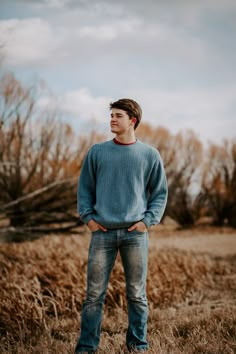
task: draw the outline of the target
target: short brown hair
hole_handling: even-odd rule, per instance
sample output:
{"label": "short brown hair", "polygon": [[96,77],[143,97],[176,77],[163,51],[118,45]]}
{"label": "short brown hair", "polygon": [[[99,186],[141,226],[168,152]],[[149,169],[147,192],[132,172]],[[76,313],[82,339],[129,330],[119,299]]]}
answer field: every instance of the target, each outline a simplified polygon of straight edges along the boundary
{"label": "short brown hair", "polygon": [[142,116],[142,110],[139,104],[135,101],[131,99],[123,98],[111,103],[110,104],[110,110],[113,108],[121,109],[125,111],[127,111],[126,112],[130,118],[130,119],[134,117],[137,119],[135,124],[134,127],[135,130],[138,126],[141,120]]}

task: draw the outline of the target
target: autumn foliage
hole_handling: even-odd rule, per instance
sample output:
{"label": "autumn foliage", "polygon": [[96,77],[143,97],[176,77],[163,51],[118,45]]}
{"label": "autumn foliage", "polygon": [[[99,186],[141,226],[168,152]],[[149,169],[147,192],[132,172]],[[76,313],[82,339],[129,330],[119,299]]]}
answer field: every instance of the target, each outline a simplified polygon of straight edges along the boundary
{"label": "autumn foliage", "polygon": [[211,145],[209,148],[207,158],[206,158],[202,175],[201,192],[199,195],[202,203],[205,207],[208,214],[212,215],[214,224],[221,226],[227,221],[231,226],[236,227],[236,141],[226,141],[223,146]]}
{"label": "autumn foliage", "polygon": [[217,225],[227,224],[235,227],[236,203],[236,140],[228,141],[226,140],[223,146],[219,146],[211,144],[205,148],[193,131],[181,132],[175,135],[171,134],[166,128],[160,127],[154,128],[147,124],[142,124],[138,129],[138,135],[143,141],[151,144],[159,150],[163,159],[167,176],[169,193],[166,214],[176,221],[180,226],[189,226],[193,225],[202,217],[207,216],[211,218],[212,222]]}
{"label": "autumn foliage", "polygon": [[98,138],[92,134],[87,138],[81,137],[77,138],[69,125],[58,120],[56,113],[40,107],[40,101],[43,89],[38,85],[31,88],[25,87],[12,75],[6,75],[0,82],[0,119],[1,123],[0,130],[0,209],[9,220],[10,226],[19,228],[24,226],[24,230],[39,230],[40,225],[42,232],[53,223],[67,223],[72,221],[72,226],[77,224],[78,217],[76,213],[76,185],[83,159],[89,146]]}

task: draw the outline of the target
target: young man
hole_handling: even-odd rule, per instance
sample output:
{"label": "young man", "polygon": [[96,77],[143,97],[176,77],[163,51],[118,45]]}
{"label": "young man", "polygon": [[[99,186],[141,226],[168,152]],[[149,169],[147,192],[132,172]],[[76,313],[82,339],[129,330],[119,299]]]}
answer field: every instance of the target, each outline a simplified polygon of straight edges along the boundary
{"label": "young man", "polygon": [[92,234],[91,239],[88,258],[87,281],[87,296],[82,308],[81,331],[75,353],[93,353],[97,349],[100,338],[103,305],[110,275],[119,250],[122,261],[125,275],[128,310],[128,328],[126,338],[126,343],[129,350],[143,351],[148,348],[146,336],[147,329],[148,307],[146,295],[146,283],[148,252],[148,228],[152,225],[159,223],[164,212],[167,199],[167,182],[161,157],[156,149],[137,140],[135,136],[135,131],[141,120],[142,112],[138,103],[130,99],[121,99],[110,104],[111,114],[110,127],[116,138],[112,140],[96,144],[89,150],[82,167],[78,189],[78,210],[81,218],[88,226]]}

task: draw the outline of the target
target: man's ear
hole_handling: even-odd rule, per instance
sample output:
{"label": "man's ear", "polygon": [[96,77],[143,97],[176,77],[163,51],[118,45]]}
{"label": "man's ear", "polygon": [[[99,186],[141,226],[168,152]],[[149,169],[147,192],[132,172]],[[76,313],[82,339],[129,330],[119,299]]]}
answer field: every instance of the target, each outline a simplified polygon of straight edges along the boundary
{"label": "man's ear", "polygon": [[136,118],[132,118],[132,122],[134,123],[134,126],[137,121],[137,119]]}

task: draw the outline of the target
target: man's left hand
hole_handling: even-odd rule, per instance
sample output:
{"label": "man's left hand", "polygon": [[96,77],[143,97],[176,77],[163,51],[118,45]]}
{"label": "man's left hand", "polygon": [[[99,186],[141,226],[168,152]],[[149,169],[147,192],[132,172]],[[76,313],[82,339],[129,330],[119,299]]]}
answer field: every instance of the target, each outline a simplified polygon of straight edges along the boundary
{"label": "man's left hand", "polygon": [[131,231],[136,230],[140,232],[146,232],[147,230],[147,226],[141,221],[139,222],[138,222],[133,225],[129,228],[128,227],[128,231]]}

